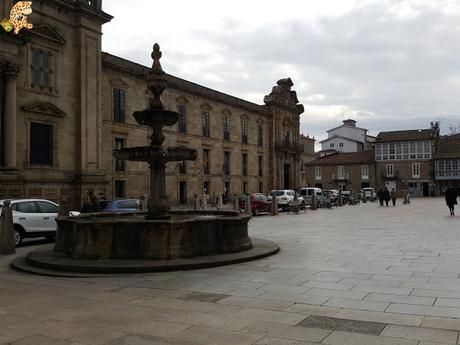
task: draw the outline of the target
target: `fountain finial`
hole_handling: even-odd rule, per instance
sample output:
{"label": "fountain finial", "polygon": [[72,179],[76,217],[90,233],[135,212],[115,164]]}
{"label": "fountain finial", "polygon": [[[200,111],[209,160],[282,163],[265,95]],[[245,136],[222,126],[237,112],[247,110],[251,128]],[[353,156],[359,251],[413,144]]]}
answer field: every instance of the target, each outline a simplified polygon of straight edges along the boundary
{"label": "fountain finial", "polygon": [[160,60],[162,56],[162,52],[160,51],[160,47],[158,43],[155,43],[153,47],[153,51],[151,55],[151,56],[153,60],[152,71],[153,74],[161,75],[165,74],[165,73],[162,68],[160,61]]}

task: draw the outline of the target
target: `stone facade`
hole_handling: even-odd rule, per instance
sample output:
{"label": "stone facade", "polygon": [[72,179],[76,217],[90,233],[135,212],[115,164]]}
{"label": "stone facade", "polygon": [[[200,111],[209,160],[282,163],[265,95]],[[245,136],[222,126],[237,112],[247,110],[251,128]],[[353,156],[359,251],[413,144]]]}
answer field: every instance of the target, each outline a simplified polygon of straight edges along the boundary
{"label": "stone facade", "polygon": [[[79,206],[83,192],[91,188],[101,197],[111,199],[115,197],[138,197],[148,191],[147,164],[133,162],[118,163],[113,156],[113,150],[119,146],[141,146],[147,144],[150,133],[148,128],[139,127],[132,116],[133,111],[145,109],[150,99],[145,80],[148,68],[101,51],[101,26],[113,18],[101,10],[101,1],[78,0],[35,0],[33,4],[33,14],[28,18],[35,28],[16,35],[0,30],[0,93],[1,131],[0,198],[25,197],[41,197],[56,201],[64,197],[69,198],[74,208]],[[224,193],[228,200],[244,192],[266,192],[275,188],[298,188],[301,183],[300,165],[302,150],[299,137],[299,116],[303,111],[303,105],[299,104],[290,79],[281,79],[264,100],[264,105],[255,104],[169,75],[169,85],[164,94],[165,108],[177,111],[179,106],[186,111],[186,133],[179,132],[177,127],[166,129],[166,145],[190,147],[198,150],[200,158],[196,162],[188,163],[185,170],[177,163],[167,164],[167,189],[171,205],[190,203],[195,194],[201,195],[205,187],[208,195]],[[122,90],[125,99],[123,121],[114,118],[116,99],[115,90]],[[51,150],[44,157],[39,148],[43,144],[30,134],[44,132]],[[0,0],[0,16],[5,17],[11,7],[10,0]],[[209,136],[203,136],[203,113],[209,113]],[[224,139],[223,118],[229,118],[229,137]],[[224,169],[224,155],[229,155],[230,162],[228,175]],[[262,140],[258,139],[262,128]],[[32,159],[37,154],[42,157]]]}
{"label": "stone facade", "polygon": [[362,187],[374,187],[376,182],[376,172],[373,151],[363,151],[365,152],[345,153],[336,153],[316,159],[305,164],[305,168],[307,177],[307,186],[318,187],[327,190],[340,188],[343,190],[358,192]]}

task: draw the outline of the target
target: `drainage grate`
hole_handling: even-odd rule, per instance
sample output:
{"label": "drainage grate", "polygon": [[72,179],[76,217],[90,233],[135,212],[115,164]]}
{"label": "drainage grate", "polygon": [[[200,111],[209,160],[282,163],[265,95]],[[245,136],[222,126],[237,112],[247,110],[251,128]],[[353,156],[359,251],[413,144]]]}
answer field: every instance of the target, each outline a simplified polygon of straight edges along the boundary
{"label": "drainage grate", "polygon": [[193,292],[188,294],[178,297],[178,299],[205,302],[209,302],[214,303],[226,298],[230,296],[229,295],[221,294],[203,293]]}
{"label": "drainage grate", "polygon": [[349,332],[354,332],[366,334],[376,335],[380,335],[383,329],[388,325],[384,323],[365,321],[361,321],[348,319],[344,319],[322,316],[314,315],[310,315],[298,324],[298,326],[327,329],[337,330]]}

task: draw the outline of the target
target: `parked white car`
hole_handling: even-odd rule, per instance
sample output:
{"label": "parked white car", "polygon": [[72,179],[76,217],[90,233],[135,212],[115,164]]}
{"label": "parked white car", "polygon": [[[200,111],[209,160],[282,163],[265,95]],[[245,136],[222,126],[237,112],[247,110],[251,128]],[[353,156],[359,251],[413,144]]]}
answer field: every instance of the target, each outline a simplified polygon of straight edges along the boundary
{"label": "parked white car", "polygon": [[[294,190],[290,190],[286,189],[287,190],[272,190],[270,193],[269,200],[273,199],[271,197],[274,193],[277,197],[278,207],[286,211],[289,209],[289,203],[293,201],[294,201],[294,196],[295,194]],[[301,196],[297,195],[298,197],[298,202],[303,205],[305,204],[304,200]]]}
{"label": "parked white car", "polygon": [[306,205],[311,205],[312,200],[312,196],[315,195],[316,203],[316,207],[323,207],[324,202],[325,200],[325,196],[324,196],[321,188],[313,187],[306,187],[300,189],[300,194],[303,198]]}
{"label": "parked white car", "polygon": [[[24,238],[39,237],[45,237],[49,239],[54,239],[56,235],[57,225],[55,219],[58,215],[59,205],[51,201],[44,199],[11,199],[11,206],[13,215],[14,233],[16,245],[20,244]],[[4,200],[0,200],[0,210],[3,205]]]}

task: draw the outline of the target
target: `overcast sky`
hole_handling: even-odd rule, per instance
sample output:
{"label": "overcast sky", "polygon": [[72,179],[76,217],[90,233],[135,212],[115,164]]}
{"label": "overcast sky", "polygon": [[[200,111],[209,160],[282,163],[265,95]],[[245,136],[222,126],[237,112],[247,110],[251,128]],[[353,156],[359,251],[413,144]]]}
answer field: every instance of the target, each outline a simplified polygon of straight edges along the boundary
{"label": "overcast sky", "polygon": [[104,0],[104,10],[115,17],[111,23],[104,25],[103,50],[142,64],[151,65],[150,55],[153,43],[158,42],[163,53],[162,64],[165,72],[262,105],[264,96],[269,93],[278,79],[291,77],[300,102],[305,105],[306,111],[301,117],[301,131],[320,140],[327,137],[326,130],[339,125],[344,118],[354,118],[360,127],[368,128],[372,136],[380,131],[429,127],[430,121],[440,121],[442,131],[447,134],[451,125],[460,127],[460,0],[277,0],[214,1],[206,0],[165,0],[161,1],[141,0]]}

